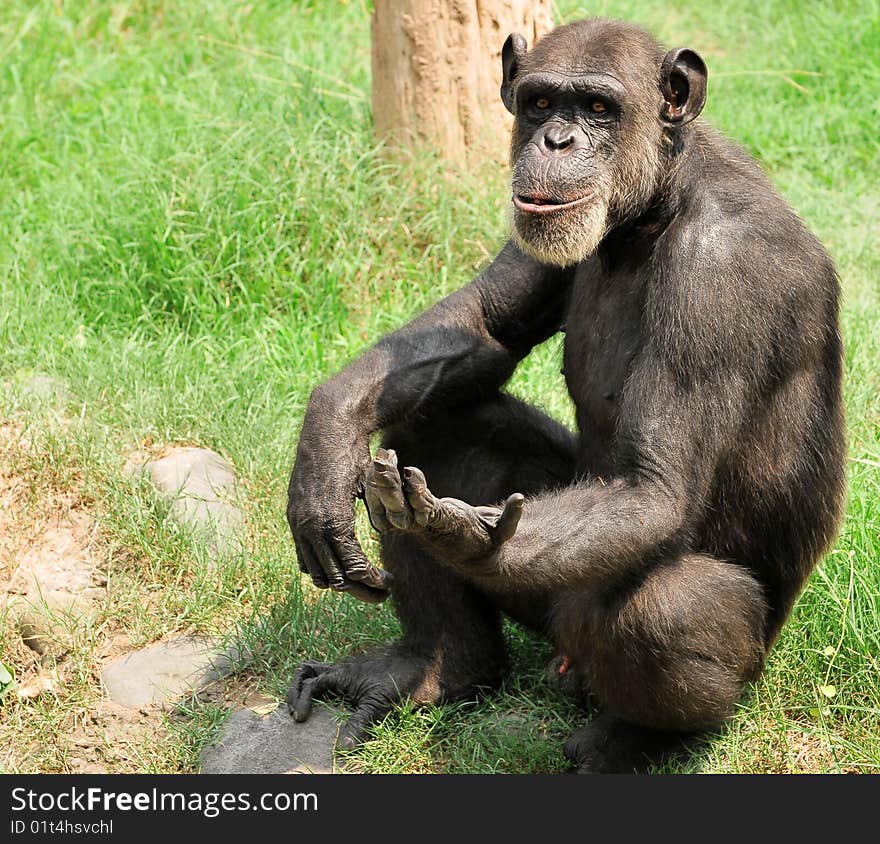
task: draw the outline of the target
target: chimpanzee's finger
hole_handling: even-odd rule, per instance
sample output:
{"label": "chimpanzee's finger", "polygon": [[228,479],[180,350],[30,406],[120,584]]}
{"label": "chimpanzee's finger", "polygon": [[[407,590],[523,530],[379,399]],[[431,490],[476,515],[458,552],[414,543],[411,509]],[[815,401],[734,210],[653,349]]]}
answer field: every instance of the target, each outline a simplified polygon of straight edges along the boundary
{"label": "chimpanzee's finger", "polygon": [[397,460],[396,453],[392,450],[379,449],[373,461],[373,486],[383,505],[387,519],[396,529],[407,530],[412,526],[413,518],[412,514],[403,492],[401,479],[397,467]]}
{"label": "chimpanzee's finger", "polygon": [[347,581],[345,586],[342,590],[366,603],[376,604],[381,603],[389,597],[390,593],[387,589],[380,589],[371,587],[355,581]]}
{"label": "chimpanzee's finger", "polygon": [[325,690],[334,690],[340,675],[339,671],[331,668],[313,677],[305,679],[301,684],[299,692],[293,704],[292,714],[297,723],[306,720],[312,709],[313,699],[319,698]]}
{"label": "chimpanzee's finger", "polygon": [[346,581],[341,566],[332,546],[322,537],[316,537],[310,544],[332,589],[339,591],[344,591]]}
{"label": "chimpanzee's finger", "polygon": [[306,562],[305,557],[301,546],[294,536],[294,543],[296,551],[296,556],[299,569],[302,573],[311,575],[311,572]]}
{"label": "chimpanzee's finger", "polygon": [[[292,679],[287,696],[287,703],[289,714],[296,716],[297,708],[304,684],[309,680],[318,676],[329,670],[333,667],[331,663],[309,662],[303,662],[297,668]],[[299,721],[304,720],[308,713],[307,711],[303,717],[297,717]]]}
{"label": "chimpanzee's finger", "polygon": [[364,484],[364,501],[372,527],[379,533],[383,533],[392,529],[392,525],[387,518],[384,505],[378,491],[374,468],[372,464],[367,471]]}
{"label": "chimpanzee's finger", "polygon": [[347,579],[373,588],[388,591],[392,586],[394,578],[391,573],[365,560],[352,560],[344,559],[345,569],[345,575]]}
{"label": "chimpanzee's finger", "polygon": [[294,542],[301,571],[308,573],[311,577],[314,584],[317,588],[324,589],[328,588],[329,582],[320,564],[306,541],[301,541],[294,536]]}
{"label": "chimpanzee's finger", "polygon": [[391,573],[366,561],[350,561],[345,559],[345,575],[347,579],[378,589],[387,590],[391,588],[393,581],[393,577]]}
{"label": "chimpanzee's finger", "polygon": [[366,740],[370,726],[383,718],[389,711],[388,703],[375,698],[365,697],[358,704],[354,712],[348,720],[341,728],[337,737],[336,746],[341,749],[346,750],[355,748]]}
{"label": "chimpanzee's finger", "polygon": [[524,505],[524,496],[519,493],[513,493],[506,501],[501,515],[493,532],[493,538],[496,542],[501,543],[505,542],[511,538],[515,533],[521,517]]}
{"label": "chimpanzee's finger", "polygon": [[422,527],[426,526],[436,511],[436,500],[428,488],[424,474],[417,467],[405,467],[403,471],[404,490],[407,500],[411,507],[416,523]]}
{"label": "chimpanzee's finger", "polygon": [[[360,551],[357,555],[350,549],[342,555],[352,566],[352,574],[349,578],[340,564],[339,559],[330,542],[319,538],[311,545],[305,540],[299,541],[304,557],[312,568],[317,571],[318,575],[312,574],[313,579],[320,589],[332,586],[333,590],[348,592],[357,598],[367,603],[380,603],[387,599],[393,578],[391,574],[369,563]],[[358,576],[367,581],[363,583],[358,581]]]}
{"label": "chimpanzee's finger", "polygon": [[390,588],[393,578],[390,573],[372,564],[366,557],[357,539],[354,534],[339,536],[326,532],[324,538],[334,550],[346,579],[360,582],[375,588],[386,589]]}

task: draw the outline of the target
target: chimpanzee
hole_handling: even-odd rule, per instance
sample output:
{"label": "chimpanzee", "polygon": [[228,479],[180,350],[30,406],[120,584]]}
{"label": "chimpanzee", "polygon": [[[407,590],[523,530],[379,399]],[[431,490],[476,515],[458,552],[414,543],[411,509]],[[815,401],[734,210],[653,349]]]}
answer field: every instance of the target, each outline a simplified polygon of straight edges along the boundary
{"label": "chimpanzee", "polygon": [[[597,700],[600,713],[566,742],[565,754],[582,771],[639,771],[685,737],[719,727],[760,670],[805,580],[838,531],[844,500],[845,435],[841,395],[842,361],[836,269],[824,250],[744,151],[697,119],[705,102],[707,70],[698,53],[684,47],[666,52],[640,27],[592,18],[556,28],[529,51],[523,37],[511,34],[503,48],[502,100],[515,117],[511,144],[513,235],[494,261],[474,280],[383,340],[311,393],[290,483],[288,515],[301,567],[320,589],[330,587],[375,603],[390,593],[404,633],[400,642],[337,664],[303,662],[294,677],[287,703],[296,720],[306,719],[314,696],[340,693],[355,707],[337,742],[349,748],[364,740],[368,727],[404,698],[420,703],[463,699],[499,685],[507,666],[502,613],[552,639],[561,663]],[[577,411],[577,435],[501,389],[530,349],[560,331],[565,331],[564,374]],[[381,540],[383,568],[368,563],[354,535],[354,505],[362,497]],[[371,458],[370,435],[382,430],[382,448]]]}

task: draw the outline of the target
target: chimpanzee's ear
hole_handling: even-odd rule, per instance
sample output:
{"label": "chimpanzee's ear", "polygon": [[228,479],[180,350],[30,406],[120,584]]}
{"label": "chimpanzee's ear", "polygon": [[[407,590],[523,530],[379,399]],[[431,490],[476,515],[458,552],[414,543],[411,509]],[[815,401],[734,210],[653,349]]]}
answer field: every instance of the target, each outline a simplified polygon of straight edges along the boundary
{"label": "chimpanzee's ear", "polygon": [[667,123],[683,125],[697,117],[703,108],[706,98],[707,68],[701,57],[693,50],[686,48],[677,48],[666,54],[661,67],[660,85],[664,100],[660,115]]}
{"label": "chimpanzee's ear", "polygon": [[513,33],[508,36],[502,48],[502,62],[503,78],[501,88],[501,98],[506,108],[512,115],[515,111],[515,107],[513,91],[513,82],[527,53],[527,43],[523,36]]}

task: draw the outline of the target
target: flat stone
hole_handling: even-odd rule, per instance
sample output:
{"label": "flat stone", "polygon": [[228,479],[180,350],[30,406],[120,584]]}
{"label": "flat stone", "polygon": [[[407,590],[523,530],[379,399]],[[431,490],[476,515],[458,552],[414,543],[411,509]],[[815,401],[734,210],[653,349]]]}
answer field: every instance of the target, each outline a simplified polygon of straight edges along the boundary
{"label": "flat stone", "polygon": [[218,742],[202,751],[200,769],[203,774],[260,774],[305,773],[325,774],[334,772],[333,753],[339,725],[331,712],[320,706],[315,706],[306,722],[297,723],[288,713],[286,704],[281,704],[275,711],[263,717],[248,709],[234,713],[226,722],[223,733]]}
{"label": "flat stone", "polygon": [[173,515],[180,524],[201,530],[208,541],[208,549],[212,557],[238,552],[241,548],[240,536],[244,520],[243,515],[237,504],[237,483],[233,468],[222,456],[209,449],[190,447],[174,448],[164,457],[147,462],[139,467],[130,467],[129,472],[141,472],[170,499]]}
{"label": "flat stone", "polygon": [[162,705],[184,694],[200,690],[228,675],[241,657],[237,648],[220,649],[213,640],[191,636],[182,636],[154,644],[116,659],[106,665],[100,677],[111,699],[118,704],[134,709]]}

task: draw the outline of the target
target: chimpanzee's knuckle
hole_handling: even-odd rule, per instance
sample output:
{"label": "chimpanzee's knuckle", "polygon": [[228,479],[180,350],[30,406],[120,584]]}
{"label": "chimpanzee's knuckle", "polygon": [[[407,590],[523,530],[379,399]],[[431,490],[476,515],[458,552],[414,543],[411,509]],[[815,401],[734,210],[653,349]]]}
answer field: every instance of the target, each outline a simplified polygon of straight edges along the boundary
{"label": "chimpanzee's knuckle", "polygon": [[367,564],[361,561],[357,561],[345,560],[345,566],[346,576],[351,579],[360,580],[364,579],[368,574],[368,569]]}

